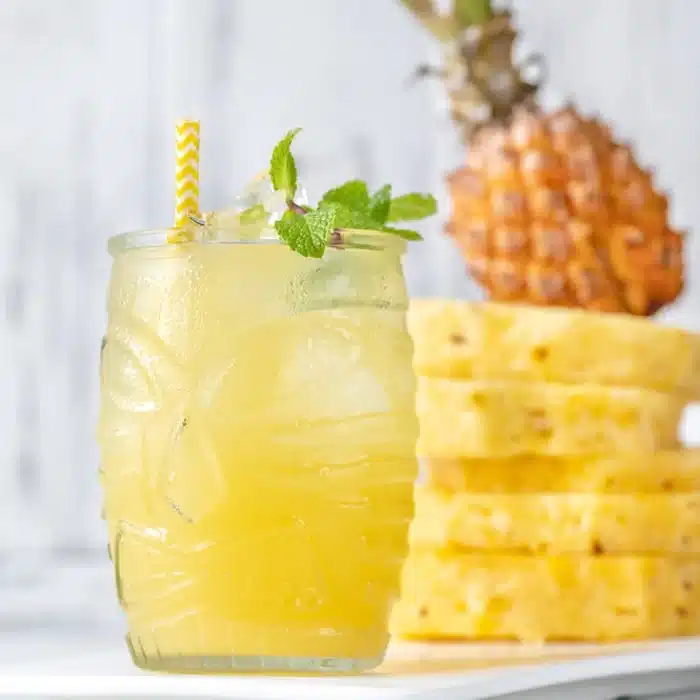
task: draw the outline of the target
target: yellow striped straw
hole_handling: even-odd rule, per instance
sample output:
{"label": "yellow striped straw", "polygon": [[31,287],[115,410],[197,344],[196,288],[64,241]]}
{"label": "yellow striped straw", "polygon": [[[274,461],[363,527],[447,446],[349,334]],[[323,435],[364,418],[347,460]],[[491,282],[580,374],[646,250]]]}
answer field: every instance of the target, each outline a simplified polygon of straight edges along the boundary
{"label": "yellow striped straw", "polygon": [[190,228],[191,223],[189,215],[199,215],[199,174],[200,152],[200,121],[181,120],[176,125],[175,219],[174,224],[175,230],[170,238],[171,242],[180,242],[191,238],[185,231]]}

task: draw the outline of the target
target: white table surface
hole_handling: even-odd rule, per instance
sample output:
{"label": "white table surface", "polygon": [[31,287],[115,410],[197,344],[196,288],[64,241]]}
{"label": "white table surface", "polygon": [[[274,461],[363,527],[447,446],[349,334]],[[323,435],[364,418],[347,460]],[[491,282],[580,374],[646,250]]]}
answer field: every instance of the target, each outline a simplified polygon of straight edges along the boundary
{"label": "white table surface", "polygon": [[[459,670],[459,665],[446,663],[454,657],[454,646],[398,645],[389,655],[402,661],[412,659],[405,673],[339,677],[285,677],[246,675],[220,677],[202,676],[172,676],[144,673],[133,667],[125,649],[117,640],[85,636],[81,647],[79,635],[73,635],[52,645],[48,639],[35,647],[39,655],[33,662],[0,664],[0,697],[27,698],[149,698],[228,698],[238,700],[299,700],[416,698],[422,700],[483,700],[515,693],[517,698],[560,698],[565,691],[567,699],[607,700],[624,695],[676,692],[694,688],[693,698],[700,698],[700,639],[676,640],[651,644],[602,648],[568,645],[545,648],[524,647],[516,645],[472,645],[471,662],[463,663],[462,667],[473,665],[471,670]],[[536,659],[544,651],[549,659],[546,664]]]}

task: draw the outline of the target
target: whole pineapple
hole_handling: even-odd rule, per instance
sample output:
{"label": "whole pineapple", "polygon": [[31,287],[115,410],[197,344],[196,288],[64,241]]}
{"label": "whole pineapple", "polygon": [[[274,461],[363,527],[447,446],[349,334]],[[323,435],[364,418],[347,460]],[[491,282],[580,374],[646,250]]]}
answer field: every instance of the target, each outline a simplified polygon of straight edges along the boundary
{"label": "whole pineapple", "polygon": [[430,0],[402,0],[445,45],[445,58],[442,70],[422,69],[423,74],[437,73],[445,80],[454,119],[461,127],[468,150],[466,165],[448,177],[454,207],[447,230],[462,251],[470,273],[492,299],[555,306],[575,306],[604,311],[621,311],[639,315],[651,315],[678,296],[683,288],[683,235],[669,227],[667,198],[655,188],[651,174],[640,167],[629,147],[614,140],[608,128],[597,120],[580,115],[573,106],[547,114],[537,104],[537,92],[541,82],[542,58],[534,55],[517,65],[512,54],[516,34],[508,11],[493,12],[489,0],[454,0],[454,12],[450,16],[438,15]]}

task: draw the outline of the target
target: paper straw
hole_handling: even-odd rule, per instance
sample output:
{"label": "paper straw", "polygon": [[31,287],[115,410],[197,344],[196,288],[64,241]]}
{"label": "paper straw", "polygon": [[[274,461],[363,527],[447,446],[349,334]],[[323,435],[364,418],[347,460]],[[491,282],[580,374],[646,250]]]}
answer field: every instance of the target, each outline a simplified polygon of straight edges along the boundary
{"label": "paper straw", "polygon": [[189,228],[191,223],[189,215],[199,215],[199,172],[200,150],[200,121],[183,120],[176,123],[176,144],[175,207],[174,227],[176,240],[182,240],[183,229]]}

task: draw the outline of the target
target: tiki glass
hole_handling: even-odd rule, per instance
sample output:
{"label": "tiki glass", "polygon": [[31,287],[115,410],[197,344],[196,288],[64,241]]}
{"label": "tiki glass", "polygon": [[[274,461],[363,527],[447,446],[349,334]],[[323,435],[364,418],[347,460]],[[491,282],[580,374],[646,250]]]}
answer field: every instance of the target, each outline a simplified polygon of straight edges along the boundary
{"label": "tiki glass", "polygon": [[222,672],[242,670],[309,671],[362,671],[379,665],[388,642],[387,617],[397,590],[412,509],[412,483],[417,474],[412,347],[405,325],[406,293],[400,262],[404,244],[397,238],[366,231],[350,232],[320,260],[305,258],[270,237],[247,242],[221,231],[208,231],[202,241],[171,245],[166,231],[122,235],[110,241],[113,266],[108,305],[109,325],[102,352],[99,438],[106,518],[118,597],[128,621],[127,645],[138,667],[178,672]]}

